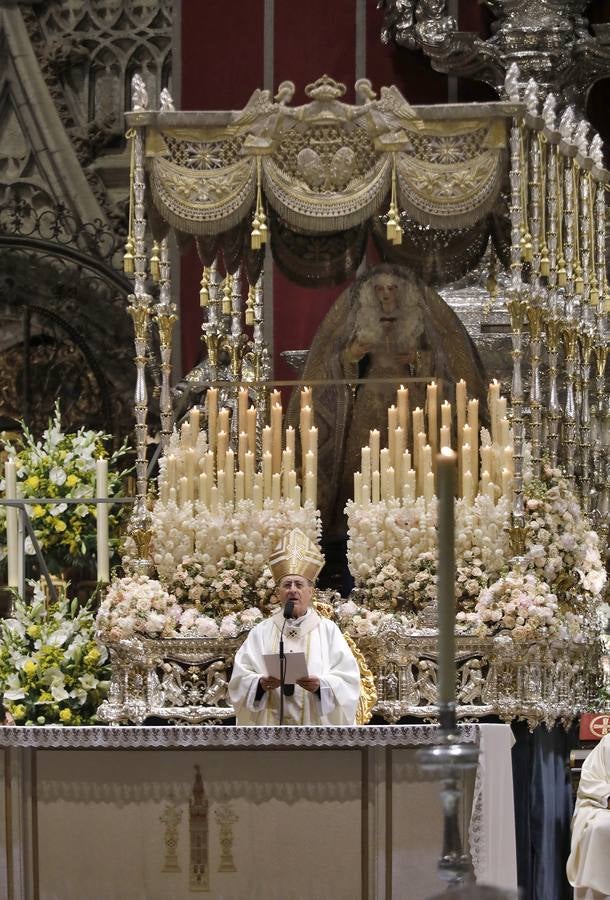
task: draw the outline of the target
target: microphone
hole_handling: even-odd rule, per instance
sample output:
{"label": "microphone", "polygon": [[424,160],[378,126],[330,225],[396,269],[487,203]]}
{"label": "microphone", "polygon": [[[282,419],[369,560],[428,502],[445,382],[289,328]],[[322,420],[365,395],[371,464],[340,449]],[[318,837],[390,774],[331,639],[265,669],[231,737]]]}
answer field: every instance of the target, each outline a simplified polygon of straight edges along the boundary
{"label": "microphone", "polygon": [[285,620],[293,618],[294,609],[295,601],[291,599],[288,599],[284,607],[283,614]]}
{"label": "microphone", "polygon": [[294,685],[285,685],[286,659],[284,651],[283,635],[286,624],[288,620],[293,618],[295,602],[290,598],[285,604],[283,612],[284,620],[280,634],[279,647],[280,669],[280,720],[279,724],[283,725],[283,700],[284,696],[291,696],[294,692]]}

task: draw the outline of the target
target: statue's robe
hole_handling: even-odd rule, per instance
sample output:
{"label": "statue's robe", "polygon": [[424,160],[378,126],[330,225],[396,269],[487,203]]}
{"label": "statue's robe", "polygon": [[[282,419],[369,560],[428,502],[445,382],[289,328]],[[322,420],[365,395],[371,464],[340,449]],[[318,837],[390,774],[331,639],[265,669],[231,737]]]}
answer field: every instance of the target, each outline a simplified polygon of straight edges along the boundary
{"label": "statue's robe", "polygon": [[[289,620],[284,631],[284,652],[305,652],[309,676],[320,678],[320,697],[295,684],[293,696],[284,696],[284,725],[353,725],[359,700],[360,676],[358,665],[338,627],[330,620],[319,616],[312,608],[306,614],[294,623]],[[254,627],[236,654],[232,675],[229,685],[229,696],[236,711],[237,725],[279,725],[280,690],[276,689],[264,693],[257,702],[256,697],[259,680],[268,673],[263,654],[279,653],[279,640],[284,618],[281,611]]]}
{"label": "statue's robe", "polygon": [[610,895],[610,811],[608,804],[610,797],[610,735],[606,735],[591,752],[583,764],[572,825],[571,851],[567,864],[567,876],[574,889],[574,900],[603,900]]}
{"label": "statue's robe", "polygon": [[[396,400],[396,390],[401,381],[408,383],[410,413],[416,406],[425,407],[426,383],[433,379],[444,382],[444,399],[453,400],[455,383],[461,379],[466,380],[469,398],[479,398],[479,420],[482,425],[487,421],[485,372],[477,350],[460,319],[438,294],[407,268],[385,264],[370,269],[350,288],[341,294],[320,325],[308,354],[302,377],[305,384],[319,380],[337,381],[366,378],[366,382],[357,386],[343,385],[315,386],[313,395],[315,423],[318,428],[318,500],[326,539],[344,537],[346,529],[343,513],[347,500],[353,496],[353,473],[360,470],[361,448],[368,444],[370,429],[380,430],[381,446],[387,446],[387,410]],[[368,308],[364,309],[362,288],[378,274],[390,274],[398,280],[401,289],[396,321],[391,321],[379,310],[372,316],[372,298],[366,301]],[[299,398],[296,390],[289,405],[287,423],[299,427]],[[356,361],[350,354],[350,344],[357,337],[371,349]],[[409,425],[410,445],[412,441],[410,420]]]}

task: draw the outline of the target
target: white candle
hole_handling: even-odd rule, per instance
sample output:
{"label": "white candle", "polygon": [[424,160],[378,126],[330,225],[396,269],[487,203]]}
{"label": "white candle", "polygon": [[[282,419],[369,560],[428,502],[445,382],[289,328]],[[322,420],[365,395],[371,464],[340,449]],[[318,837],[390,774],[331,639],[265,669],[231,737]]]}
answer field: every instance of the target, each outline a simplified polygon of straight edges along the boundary
{"label": "white candle", "polygon": [[203,505],[208,506],[207,479],[207,475],[203,473],[199,475],[198,490],[198,494],[199,500]]}
{"label": "white candle", "polygon": [[377,504],[380,500],[380,475],[379,471],[373,471],[372,476],[372,502]]}
{"label": "white candle", "polygon": [[247,451],[245,457],[245,499],[252,499],[253,495],[254,473],[254,455],[251,451]]}
{"label": "white candle", "polygon": [[427,507],[433,499],[435,489],[434,480],[434,473],[431,471],[426,473],[425,477],[424,486],[424,498]]}
{"label": "white candle", "polygon": [[226,478],[224,470],[219,470],[217,474],[218,501],[220,505],[224,504],[226,497]]}
{"label": "white candle", "polygon": [[443,424],[440,429],[440,448],[451,448],[450,432],[450,428]]}
{"label": "white candle", "polygon": [[416,498],[416,473],[414,469],[410,469],[407,474],[407,485],[408,497],[411,502],[414,502]]}
{"label": "white candle", "polygon": [[499,420],[498,429],[498,439],[499,445],[503,447],[507,446],[510,442],[509,422],[507,418],[503,416],[503,418]]}
{"label": "white candle", "polygon": [[272,430],[270,426],[265,426],[262,431],[262,454],[268,453],[272,454]]}
{"label": "white candle", "polygon": [[387,446],[389,450],[390,461],[390,465],[395,465],[395,433],[398,426],[398,409],[393,405],[388,408],[387,416],[388,422]]}
{"label": "white candle", "polygon": [[445,427],[451,430],[452,418],[452,412],[451,405],[449,401],[444,401],[441,407],[441,426]]}
{"label": "white candle", "polygon": [[300,394],[300,408],[307,406],[312,407],[312,391],[311,387],[303,387]]}
{"label": "white candle", "polygon": [[371,466],[371,452],[369,446],[364,446],[361,451],[361,471],[363,478],[363,483],[370,484]]}
{"label": "white candle", "polygon": [[304,456],[309,448],[308,439],[309,441],[309,433],[312,423],[312,411],[310,406],[304,406],[300,411],[300,426],[301,448],[302,457]]}
{"label": "white candle", "polygon": [[314,454],[314,458],[313,471],[317,472],[318,458],[318,427],[313,426],[309,429],[308,448]]}
{"label": "white candle", "polygon": [[193,441],[194,444],[196,444],[199,433],[200,427],[200,412],[198,408],[192,408],[189,413],[189,424],[190,424]]}
{"label": "white candle", "polygon": [[315,493],[315,474],[309,470],[305,475],[304,496],[304,502],[311,501],[314,506],[316,502]]}
{"label": "white candle", "polygon": [[295,483],[292,488],[291,497],[296,508],[300,508],[301,504],[301,489],[299,485]]}
{"label": "white candle", "polygon": [[208,441],[209,445],[212,449],[215,447],[217,428],[218,404],[218,388],[208,388],[206,396],[206,400],[208,419]]}
{"label": "white candle", "polygon": [[479,403],[478,399],[473,399],[468,401],[468,424],[471,429],[470,444],[471,442],[471,470],[473,477],[474,483],[477,484],[479,475],[478,465],[479,449],[479,436],[478,411]]}
{"label": "white candle", "polygon": [[245,499],[245,472],[240,470],[235,473],[235,498],[237,503]]}
{"label": "white candle", "polygon": [[273,507],[275,511],[279,508],[281,495],[281,477],[279,473],[272,474],[272,493]]}
{"label": "white candle", "polygon": [[238,397],[238,431],[248,432],[247,420],[248,398],[248,391],[246,387],[243,386],[239,388]]}
{"label": "white candle", "polygon": [[455,522],[454,505],[457,459],[456,453],[445,448],[437,457],[438,499],[438,572],[437,585],[439,638],[438,639],[438,670],[439,706],[444,707],[455,701],[456,673],[455,650],[455,617],[456,613],[455,598]]}
{"label": "white candle", "polygon": [[253,497],[254,507],[258,510],[262,510],[263,506],[263,497],[261,485],[256,482],[253,486]]}
{"label": "white candle", "polygon": [[379,471],[380,447],[380,435],[378,429],[370,430],[369,437],[369,443],[371,459],[371,472]]}
{"label": "white candle", "polygon": [[256,408],[252,406],[247,409],[247,423],[248,445],[248,449],[256,455]]}
{"label": "white candle", "polygon": [[240,471],[245,471],[245,459],[246,453],[248,449],[248,442],[247,433],[243,431],[239,433],[238,442],[238,467]]}
{"label": "white candle", "polygon": [[233,450],[229,448],[226,453],[225,458],[226,488],[226,500],[232,504],[234,501],[234,454]]}
{"label": "white candle", "polygon": [[187,422],[183,422],[181,428],[181,442],[183,449],[191,447],[192,434],[190,424]]}
{"label": "white candle", "polygon": [[178,493],[179,503],[182,507],[189,499],[188,486],[188,480],[186,476],[182,476],[179,481],[178,489]]}
{"label": "white candle", "polygon": [[295,457],[295,431],[293,427],[289,426],[285,432],[285,436],[286,448],[290,453],[293,461]]}
{"label": "white candle", "polygon": [[358,507],[362,506],[362,490],[363,486],[362,473],[358,472],[354,472],[354,504]]}
{"label": "white candle", "polygon": [[435,459],[438,446],[438,415],[437,411],[438,401],[438,388],[436,382],[427,385],[426,395],[428,426],[428,442],[431,447]]}
{"label": "white candle", "polygon": [[502,495],[506,497],[510,498],[512,494],[512,473],[510,469],[503,467],[501,475],[501,481]]}
{"label": "white candle", "polygon": [[474,496],[474,490],[472,473],[468,469],[463,475],[463,496],[468,505],[472,505],[473,500]]}
{"label": "white candle", "polygon": [[276,403],[271,408],[272,449],[272,465],[274,473],[279,473],[281,466],[282,440],[282,408],[280,404]]}
{"label": "white candle", "polygon": [[395,470],[393,466],[389,466],[385,474],[386,480],[386,495],[387,499],[393,499],[395,496]]}
{"label": "white candle", "polygon": [[368,483],[362,483],[362,491],[361,495],[362,499],[362,505],[365,506],[370,504],[370,487]]}
{"label": "white candle", "polygon": [[492,503],[495,503],[495,487],[494,483],[489,480],[485,482],[484,492],[486,496],[490,499]]}
{"label": "white candle", "polygon": [[[109,509],[107,503],[99,503],[97,507],[97,581],[106,583],[109,581]],[[104,458],[97,458],[96,463],[96,493],[98,499],[108,498],[108,460]]]}
{"label": "white candle", "polygon": [[215,485],[210,488],[210,508],[212,513],[218,513],[218,489]]}
{"label": "white candle", "polygon": [[176,455],[170,454],[167,458],[166,475],[167,473],[167,481],[170,488],[175,487],[177,482],[177,464]]}
{"label": "white candle", "polygon": [[228,435],[230,434],[230,412],[228,408],[224,407],[219,410],[218,417],[217,428],[218,432],[223,431]]}
{"label": "white candle", "polygon": [[263,490],[264,496],[268,498],[272,496],[272,456],[271,452],[267,451],[263,455],[262,461],[263,475]]}
{"label": "white candle", "polygon": [[409,422],[408,407],[408,401],[409,391],[402,384],[397,391],[398,424],[405,432],[405,438],[408,438],[408,426]]}

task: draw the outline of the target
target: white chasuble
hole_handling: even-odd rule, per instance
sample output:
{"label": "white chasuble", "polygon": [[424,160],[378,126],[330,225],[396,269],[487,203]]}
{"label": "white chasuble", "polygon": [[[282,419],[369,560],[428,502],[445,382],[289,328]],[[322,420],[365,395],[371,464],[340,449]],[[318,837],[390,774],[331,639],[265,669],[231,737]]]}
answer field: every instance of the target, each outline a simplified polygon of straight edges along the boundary
{"label": "white chasuble", "polygon": [[610,810],[607,805],[610,798],[610,735],[606,735],[591,752],[583,764],[572,826],[571,852],[567,864],[568,879],[575,888],[574,900],[603,900],[610,895]]}
{"label": "white chasuble", "polygon": [[[320,617],[312,608],[299,620],[287,620],[284,632],[284,653],[301,652],[305,654],[309,676],[320,678],[320,696],[295,685],[293,696],[284,696],[283,725],[353,725],[359,700],[360,678],[358,665],[338,627],[328,619]],[[228,694],[236,711],[237,725],[279,725],[280,688],[263,693],[258,702],[256,696],[260,678],[267,674],[263,654],[278,653],[281,629],[285,621],[281,612],[254,626],[236,655]]]}

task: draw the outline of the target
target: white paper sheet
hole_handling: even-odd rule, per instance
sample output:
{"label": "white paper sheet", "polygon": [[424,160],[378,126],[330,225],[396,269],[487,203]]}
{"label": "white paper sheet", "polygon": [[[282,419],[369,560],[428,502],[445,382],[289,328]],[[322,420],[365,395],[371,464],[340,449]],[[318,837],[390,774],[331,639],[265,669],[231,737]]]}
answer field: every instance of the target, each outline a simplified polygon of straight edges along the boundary
{"label": "white paper sheet", "polygon": [[[285,655],[286,661],[285,684],[293,684],[299,679],[308,677],[307,661],[304,652],[287,652]],[[264,654],[264,659],[267,670],[267,675],[280,679],[280,658],[278,653],[272,654]]]}

